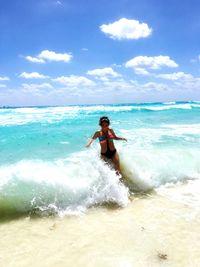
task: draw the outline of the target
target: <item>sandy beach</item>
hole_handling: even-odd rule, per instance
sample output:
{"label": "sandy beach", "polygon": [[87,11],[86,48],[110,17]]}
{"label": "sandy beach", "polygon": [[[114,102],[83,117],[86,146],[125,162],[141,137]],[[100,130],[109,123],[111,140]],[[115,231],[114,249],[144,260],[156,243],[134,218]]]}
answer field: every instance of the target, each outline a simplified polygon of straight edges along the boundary
{"label": "sandy beach", "polygon": [[[113,207],[94,207],[88,210],[86,214],[78,216],[69,216],[62,218],[55,217],[41,218],[35,218],[25,217],[15,220],[1,222],[0,227],[1,236],[0,243],[0,267],[20,267],[31,266],[36,267],[43,266],[57,266],[61,267],[72,266],[85,266],[132,267],[130,266],[144,267],[157,266],[196,267],[200,266],[200,253],[199,249],[200,231],[200,214],[192,215],[194,210],[188,205],[170,199],[155,192],[147,195],[134,196],[126,208]],[[187,184],[179,186],[180,190],[187,190]]]}

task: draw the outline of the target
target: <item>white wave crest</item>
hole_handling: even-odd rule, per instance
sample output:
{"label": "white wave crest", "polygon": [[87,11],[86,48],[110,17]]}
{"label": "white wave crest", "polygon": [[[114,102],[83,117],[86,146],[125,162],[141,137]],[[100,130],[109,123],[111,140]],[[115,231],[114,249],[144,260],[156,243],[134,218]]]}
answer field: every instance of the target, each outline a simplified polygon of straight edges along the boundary
{"label": "white wave crest", "polygon": [[125,105],[105,105],[83,106],[77,106],[55,107],[51,107],[39,108],[35,107],[31,108],[26,108],[4,109],[0,109],[0,125],[4,126],[5,125],[20,125],[30,123],[39,123],[37,122],[46,123],[53,123],[61,121],[65,119],[72,118],[76,117],[83,113],[84,114],[89,114],[101,112],[105,113],[112,112],[126,112],[146,110],[153,111],[161,111],[173,109],[184,109],[188,110],[194,108],[200,108],[200,106],[197,102],[193,103],[173,103],[166,104],[168,103],[160,104],[137,104],[133,105],[129,104]]}
{"label": "white wave crest", "polygon": [[80,211],[84,211],[89,207],[96,204],[100,204],[109,202],[116,203],[121,206],[127,205],[128,201],[128,190],[120,181],[114,170],[112,170],[97,157],[96,152],[91,150],[91,153],[81,152],[74,155],[70,158],[53,162],[46,162],[39,160],[34,160],[30,161],[24,160],[12,165],[4,166],[0,167],[0,213],[2,206],[12,207],[16,211],[30,211],[36,209],[38,209],[43,212],[50,210],[59,213],[68,213]]}

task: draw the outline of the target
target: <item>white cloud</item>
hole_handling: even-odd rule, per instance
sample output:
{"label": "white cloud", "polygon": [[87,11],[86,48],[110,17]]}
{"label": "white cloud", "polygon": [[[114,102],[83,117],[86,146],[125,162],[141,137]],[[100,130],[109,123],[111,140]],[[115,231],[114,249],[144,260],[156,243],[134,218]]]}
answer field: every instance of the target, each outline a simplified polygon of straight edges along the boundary
{"label": "white cloud", "polygon": [[159,92],[169,90],[169,88],[167,84],[154,82],[141,83],[136,80],[126,80],[122,78],[120,79],[116,81],[112,81],[104,82],[103,86],[104,90],[103,89],[104,93],[111,91],[115,91],[115,93],[117,92],[121,94],[124,94],[132,92],[144,93],[147,92]]}
{"label": "white cloud", "polygon": [[117,77],[121,76],[110,67],[106,67],[108,68],[97,69],[91,70],[87,72],[87,74],[95,77],[96,78],[106,80],[109,78],[107,77]]}
{"label": "white cloud", "polygon": [[26,83],[22,84],[23,88],[27,90],[25,91],[33,91],[41,89],[51,89],[54,87],[48,83],[36,84],[31,84],[33,83],[29,84],[24,84]]}
{"label": "white cloud", "polygon": [[90,49],[86,48],[83,48],[80,50],[84,51],[88,51]]}
{"label": "white cloud", "polygon": [[34,63],[44,63],[48,61],[54,61],[58,62],[61,61],[67,63],[71,60],[73,56],[71,54],[67,53],[55,53],[57,52],[46,50],[44,50],[40,52],[37,57],[28,56],[24,57],[29,61],[33,62]]}
{"label": "white cloud", "polygon": [[110,38],[119,40],[126,39],[136,39],[148,37],[152,33],[152,29],[145,23],[141,23],[137,20],[132,20],[124,18],[109,24],[104,24],[100,26],[101,31],[108,35]]}
{"label": "white cloud", "polygon": [[173,67],[178,67],[177,63],[172,60],[171,60],[169,56],[157,56],[153,57],[143,56],[137,56],[127,62],[126,62],[125,66],[128,67],[146,67],[152,69],[158,69],[162,67],[162,66]]}
{"label": "white cloud", "polygon": [[6,81],[10,80],[10,78],[5,76],[4,77],[0,77],[0,81]]}
{"label": "white cloud", "polygon": [[181,88],[183,90],[188,90],[197,91],[198,93],[200,86],[200,78],[192,77],[194,78],[186,79],[182,79],[175,81],[174,82],[174,86],[175,84],[176,88]]}
{"label": "white cloud", "polygon": [[95,86],[95,83],[89,79],[83,76],[79,76],[71,75],[69,76],[63,76],[53,79],[53,81],[58,82],[66,86],[67,87],[77,88],[78,87],[88,87]]}
{"label": "white cloud", "polygon": [[72,55],[67,53],[57,53],[53,51],[45,50],[43,50],[38,56],[38,58],[50,61],[59,61],[68,62],[72,59]]}
{"label": "white cloud", "polygon": [[43,59],[35,57],[29,56],[24,57],[29,61],[35,63],[45,63],[45,61]]}
{"label": "white cloud", "polygon": [[146,91],[160,91],[158,92],[169,90],[169,86],[165,84],[161,83],[151,82],[147,82],[149,83],[141,84],[141,89],[144,89]]}
{"label": "white cloud", "polygon": [[49,94],[49,90],[46,89],[51,89],[52,92],[53,87],[52,85],[48,83],[36,84],[30,83],[32,84],[23,83],[25,84],[22,84],[23,89],[22,90],[23,93],[35,96],[39,96],[40,97],[45,96],[45,98],[48,92]]}
{"label": "white cloud", "polygon": [[177,80],[184,79],[185,81],[185,79],[189,80],[188,79],[190,80],[194,78],[191,74],[187,74],[183,72],[174,72],[176,73],[164,74],[160,74],[155,77],[166,79],[169,80]]}
{"label": "white cloud", "polygon": [[143,68],[135,67],[134,70],[137,75],[150,75],[150,74],[147,70]]}
{"label": "white cloud", "polygon": [[144,56],[138,56],[136,57],[135,57],[125,63],[125,67],[129,68],[133,68],[135,70],[136,74],[141,74],[146,75],[150,74],[147,69],[149,69],[154,70],[159,69],[162,67],[169,67],[173,68],[178,67],[178,64],[174,61],[168,56],[156,56],[152,57]]}
{"label": "white cloud", "polygon": [[117,68],[121,68],[122,66],[122,65],[114,63],[113,62],[112,66]]}
{"label": "white cloud", "polygon": [[5,88],[7,86],[4,84],[0,84],[0,88]]}
{"label": "white cloud", "polygon": [[19,77],[27,79],[40,79],[49,78],[49,76],[46,76],[37,72],[27,73],[28,72],[24,72],[20,74]]}
{"label": "white cloud", "polygon": [[123,80],[125,79],[121,78],[117,80],[112,80],[104,81],[102,85],[104,93],[111,91],[116,91],[114,92],[119,91],[117,92],[121,91],[123,94],[125,90],[131,90],[135,89],[135,84],[134,86],[132,82],[128,80]]}

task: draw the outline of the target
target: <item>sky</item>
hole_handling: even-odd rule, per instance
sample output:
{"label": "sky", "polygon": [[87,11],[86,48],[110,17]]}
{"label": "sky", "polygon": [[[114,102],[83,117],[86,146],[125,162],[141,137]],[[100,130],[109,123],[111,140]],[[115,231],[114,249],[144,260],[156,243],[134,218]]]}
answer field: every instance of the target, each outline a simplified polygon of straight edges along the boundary
{"label": "sky", "polygon": [[103,104],[183,101],[200,101],[200,2],[196,0],[103,0],[96,1],[91,0],[0,0],[0,106],[29,106],[52,105]]}

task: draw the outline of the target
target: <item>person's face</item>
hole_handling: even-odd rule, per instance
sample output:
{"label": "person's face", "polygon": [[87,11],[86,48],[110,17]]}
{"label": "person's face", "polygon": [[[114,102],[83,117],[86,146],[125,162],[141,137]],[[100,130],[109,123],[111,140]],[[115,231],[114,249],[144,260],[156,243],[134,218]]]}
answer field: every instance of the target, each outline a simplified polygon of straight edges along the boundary
{"label": "person's face", "polygon": [[107,122],[102,122],[101,126],[103,129],[107,129],[109,125]]}

